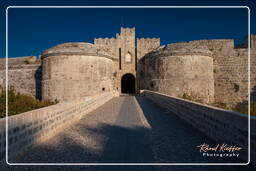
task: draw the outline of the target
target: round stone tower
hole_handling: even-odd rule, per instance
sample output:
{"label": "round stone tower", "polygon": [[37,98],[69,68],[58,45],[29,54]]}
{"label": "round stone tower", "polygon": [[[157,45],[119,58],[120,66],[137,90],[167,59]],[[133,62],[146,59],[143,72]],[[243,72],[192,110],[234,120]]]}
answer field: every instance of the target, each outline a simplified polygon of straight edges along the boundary
{"label": "round stone tower", "polygon": [[144,83],[144,88],[151,90],[178,97],[182,97],[186,96],[188,97],[206,102],[212,102],[214,99],[214,88],[213,65],[213,61],[212,54],[207,48],[203,48],[184,46],[178,46],[171,44],[159,50],[152,52],[145,56],[144,61],[144,76],[145,74]]}
{"label": "round stone tower", "polygon": [[65,43],[56,46],[47,50],[43,52],[41,56],[42,60],[42,99],[49,99],[53,100],[66,101],[80,99],[84,98],[84,97],[93,95],[108,91],[112,91],[113,87],[113,60],[115,60],[112,55],[96,47],[92,44],[88,43]]}

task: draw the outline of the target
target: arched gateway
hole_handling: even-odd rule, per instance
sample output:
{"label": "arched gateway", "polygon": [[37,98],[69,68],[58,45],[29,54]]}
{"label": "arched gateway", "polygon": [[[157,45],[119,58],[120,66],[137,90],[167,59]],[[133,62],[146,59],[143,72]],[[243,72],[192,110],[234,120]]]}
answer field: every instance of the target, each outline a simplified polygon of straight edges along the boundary
{"label": "arched gateway", "polygon": [[135,93],[135,78],[133,74],[127,73],[128,74],[124,74],[121,79],[121,92],[124,93],[128,93],[132,94]]}

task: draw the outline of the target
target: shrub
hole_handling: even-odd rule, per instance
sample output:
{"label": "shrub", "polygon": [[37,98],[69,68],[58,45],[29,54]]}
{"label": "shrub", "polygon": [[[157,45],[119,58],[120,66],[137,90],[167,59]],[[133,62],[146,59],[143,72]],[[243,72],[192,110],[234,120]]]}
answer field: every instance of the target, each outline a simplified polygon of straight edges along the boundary
{"label": "shrub", "polygon": [[[40,101],[36,99],[33,97],[17,93],[12,89],[11,88],[8,92],[8,116],[14,115],[32,110],[44,107],[58,103],[56,102],[58,101],[53,102],[48,100],[42,101]],[[0,93],[0,118],[1,118],[6,116],[6,92],[4,91]]]}

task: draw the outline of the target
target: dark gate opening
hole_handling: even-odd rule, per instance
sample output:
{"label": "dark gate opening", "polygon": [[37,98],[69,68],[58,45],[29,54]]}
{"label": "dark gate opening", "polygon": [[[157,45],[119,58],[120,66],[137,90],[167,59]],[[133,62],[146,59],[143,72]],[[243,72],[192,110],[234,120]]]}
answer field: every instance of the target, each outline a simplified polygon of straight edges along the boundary
{"label": "dark gate opening", "polygon": [[131,74],[128,73],[128,74],[123,75],[121,79],[121,93],[125,93],[134,94],[135,92],[135,77]]}

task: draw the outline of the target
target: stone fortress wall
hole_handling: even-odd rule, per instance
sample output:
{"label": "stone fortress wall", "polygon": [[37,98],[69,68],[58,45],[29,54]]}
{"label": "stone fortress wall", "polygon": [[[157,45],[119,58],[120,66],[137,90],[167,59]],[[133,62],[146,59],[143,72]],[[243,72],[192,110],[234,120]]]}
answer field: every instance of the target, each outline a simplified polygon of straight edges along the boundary
{"label": "stone fortress wall", "polygon": [[97,47],[98,46],[99,49],[103,49],[108,52],[113,53],[116,58],[118,55],[118,47],[117,49],[119,41],[116,38],[112,37],[114,38],[96,38],[94,39],[94,43]]}
{"label": "stone fortress wall", "polygon": [[148,53],[158,48],[159,46],[160,48],[160,38],[137,38],[137,50],[138,48],[137,52],[138,60],[140,59]]}
{"label": "stone fortress wall", "polygon": [[[9,135],[10,155],[14,155],[20,152],[25,148],[39,141],[50,137],[66,126],[104,103],[113,97],[118,95],[115,90],[120,90],[122,76],[127,73],[135,74],[137,89],[149,89],[157,92],[143,91],[146,97],[178,115],[181,119],[185,120],[196,128],[205,130],[205,134],[214,138],[221,137],[229,141],[243,145],[246,144],[247,128],[247,122],[246,117],[234,112],[219,109],[177,98],[185,93],[189,95],[194,95],[206,102],[217,101],[233,106],[237,103],[247,100],[248,92],[248,53],[247,42],[240,46],[234,47],[234,40],[200,40],[170,44],[165,46],[160,46],[160,39],[137,39],[137,47],[135,41],[135,28],[122,28],[116,39],[95,40],[95,44],[83,43],[64,43],[44,51],[39,60],[35,57],[9,58],[8,73],[8,82],[10,87],[21,93],[45,99],[59,100],[62,102],[55,105],[13,116],[8,119],[9,125]],[[256,35],[251,35],[251,87],[256,86]],[[0,119],[0,131],[0,160],[4,158],[5,148],[5,119]],[[5,87],[5,59],[0,59],[0,86]],[[233,132],[223,135],[223,128],[232,128]],[[131,61],[125,61],[128,53],[131,57]],[[252,148],[255,148],[255,138],[253,138]],[[251,133],[255,137],[255,130]],[[122,49],[119,55],[119,48]]]}
{"label": "stone fortress wall", "polygon": [[[119,45],[118,50],[120,47],[120,52],[121,52],[119,56],[120,59],[118,68],[115,68],[117,73],[116,82],[116,86],[118,89],[120,93],[121,91],[121,79],[123,75],[129,73],[135,76],[135,79],[137,79],[136,76],[136,71],[135,67],[136,63],[136,59],[135,46],[136,48],[135,41],[135,28],[121,28],[121,30],[120,34],[117,34],[117,38],[119,41]],[[129,56],[130,58],[130,60],[126,57]]]}
{"label": "stone fortress wall", "polygon": [[[250,42],[251,46],[250,51],[250,79],[251,94],[251,99],[255,101],[256,101],[256,66],[255,68],[256,64],[256,35],[250,35]],[[246,48],[248,45],[247,46],[248,41],[248,37],[247,36],[245,43]]]}
{"label": "stone fortress wall", "polygon": [[[64,100],[70,100],[100,93],[107,91],[118,90],[121,94],[121,80],[124,74],[130,73],[136,78],[136,90],[143,89],[147,89],[164,93],[174,96],[192,95],[206,102],[214,101],[225,103],[231,107],[240,102],[247,100],[248,94],[248,43],[247,41],[242,45],[235,47],[233,39],[197,40],[188,42],[174,43],[161,47],[159,38],[138,38],[136,43],[135,28],[121,28],[120,34],[116,34],[116,38],[102,38],[94,39],[94,44],[84,43],[65,43],[46,50],[37,61],[35,57],[15,58],[9,58],[9,86],[12,86],[21,93],[46,98]],[[256,65],[256,36],[251,34],[251,65]],[[5,73],[4,66],[5,60],[0,60],[0,86],[5,87]],[[251,67],[251,89],[256,85],[256,67]],[[132,58],[127,61],[127,54]]]}
{"label": "stone fortress wall", "polygon": [[[30,111],[21,114],[8,117],[8,157],[10,163],[10,159],[26,150],[31,146],[41,141],[43,141],[55,135],[62,130],[78,120],[85,115],[89,113],[119,94],[116,92],[105,92],[98,95],[86,97],[82,100],[75,100],[71,102],[64,102],[54,105]],[[5,118],[0,118],[0,161],[5,159],[6,130],[5,132],[6,121]]]}
{"label": "stone fortress wall", "polygon": [[109,92],[113,90],[113,65],[112,60],[115,59],[104,51],[99,49],[92,44],[86,43],[63,43],[65,44],[58,45],[43,52],[42,57],[42,71],[43,69],[42,77],[42,99],[49,99],[53,100],[56,99],[60,101],[70,101],[84,98],[85,97],[94,95],[99,94],[103,92]]}
{"label": "stone fortress wall", "polygon": [[[208,95],[211,97],[214,93],[214,99],[216,102],[225,103],[230,108],[234,107],[237,103],[248,101],[248,57],[247,38],[242,46],[236,47],[234,45],[234,40],[230,39],[202,40],[197,40],[188,42],[174,43],[156,50],[146,55],[142,61],[142,62],[145,67],[143,75],[144,75],[143,88],[156,91],[170,95],[180,97],[184,93],[199,96],[203,91],[206,96],[209,89]],[[251,66],[255,66],[256,62],[256,36],[251,34],[251,42],[250,55]],[[256,71],[255,67],[251,67],[251,89],[255,91],[256,81]],[[213,61],[213,65],[205,62],[206,56],[211,57]],[[214,80],[207,76],[207,68],[209,69],[208,72],[212,71]],[[174,85],[176,85],[177,89],[183,89],[179,92],[175,93],[175,89]],[[197,63],[192,63],[192,59],[197,60]],[[255,99],[255,92],[250,95]],[[195,84],[192,81],[197,80]],[[207,98],[203,98],[203,100],[208,100]],[[208,54],[204,53],[208,50]],[[210,84],[214,84],[213,88]],[[172,62],[175,60],[176,58],[176,62]],[[190,89],[192,91],[186,91]],[[194,93],[197,89],[198,91]]]}
{"label": "stone fortress wall", "polygon": [[[25,56],[27,57],[9,58],[8,59],[8,87],[13,88],[19,92],[23,94],[31,96],[35,96],[36,98],[41,99],[41,79],[42,75],[41,74],[41,62],[34,56]],[[6,81],[6,72],[5,68],[6,60],[5,58],[1,59],[0,60],[0,85],[1,89],[5,89]]]}
{"label": "stone fortress wall", "polygon": [[196,49],[190,48],[186,49],[182,48],[173,48],[169,44],[168,46],[154,52],[150,53],[145,56],[144,63],[145,67],[144,74],[144,85],[146,89],[159,92],[173,96],[180,97],[185,95],[189,96],[193,96],[199,100],[206,102],[214,102],[214,89],[213,66],[213,60],[211,54],[211,52],[203,49]]}
{"label": "stone fortress wall", "polygon": [[137,83],[138,89],[140,89],[144,87],[144,78],[143,71],[145,70],[145,66],[142,59],[146,54],[154,50],[155,50],[160,47],[160,38],[137,38],[137,55],[138,59],[137,66],[137,81],[138,79]]}
{"label": "stone fortress wall", "polygon": [[[171,96],[148,90],[144,90],[141,94],[155,103],[160,106],[164,108],[168,114],[178,116],[182,120],[207,136],[214,140],[224,142],[228,144],[232,144],[243,148],[238,157],[247,162],[249,161],[248,156],[248,118],[246,115],[235,112],[222,109],[210,106]],[[256,116],[251,116],[251,138],[250,145],[251,143],[250,161],[255,164],[256,155],[253,151],[256,147]]]}
{"label": "stone fortress wall", "polygon": [[[135,28],[121,28],[120,34],[116,34],[116,38],[98,38],[94,39],[94,43],[96,46],[109,52],[113,52],[115,55],[116,59],[118,59],[118,62],[114,62],[115,83],[114,88],[121,93],[121,86],[120,88],[121,83],[121,79],[123,75],[128,73],[132,74],[136,77],[136,71],[135,64],[136,66],[135,55]],[[126,55],[128,55],[128,54],[131,56],[131,60],[129,61],[126,60]]]}

